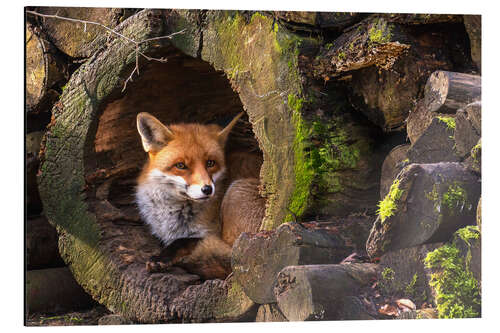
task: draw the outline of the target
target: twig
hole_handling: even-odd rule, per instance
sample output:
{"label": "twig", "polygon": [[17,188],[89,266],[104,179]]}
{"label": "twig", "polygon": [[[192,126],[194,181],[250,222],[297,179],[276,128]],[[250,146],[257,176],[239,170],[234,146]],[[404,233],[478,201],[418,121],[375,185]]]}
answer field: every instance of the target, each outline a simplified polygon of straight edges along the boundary
{"label": "twig", "polygon": [[170,39],[179,34],[184,33],[186,29],[181,30],[165,36],[159,36],[137,41],[122,34],[113,29],[106,26],[100,23],[92,21],[78,19],[60,16],[56,13],[55,15],[47,14],[43,14],[33,11],[27,10],[25,13],[44,18],[50,18],[64,20],[72,22],[82,23],[84,26],[84,32],[87,32],[87,24],[98,26],[106,30],[108,33],[113,34],[135,45],[135,66],[131,73],[124,83],[123,87],[122,92],[125,91],[128,82],[133,81],[132,79],[135,72],[139,75],[139,56],[143,57],[149,61],[157,61],[163,63],[167,62],[167,58],[156,58],[148,56],[139,50],[140,45],[144,43],[158,40],[163,39]]}

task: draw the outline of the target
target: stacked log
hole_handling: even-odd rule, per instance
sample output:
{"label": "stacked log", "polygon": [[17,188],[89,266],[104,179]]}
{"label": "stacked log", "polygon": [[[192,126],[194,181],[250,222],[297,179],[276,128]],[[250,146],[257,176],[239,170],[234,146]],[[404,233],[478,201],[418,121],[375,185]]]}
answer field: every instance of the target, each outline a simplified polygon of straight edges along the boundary
{"label": "stacked log", "polygon": [[[459,15],[379,14],[288,12],[265,13],[185,10],[125,10],[34,7],[42,16],[30,20],[29,47],[55,49],[32,61],[29,73],[37,73],[36,64],[43,63],[46,78],[32,85],[28,110],[51,110],[51,119],[35,116],[45,137],[36,159],[30,162],[29,186],[33,187],[33,176],[37,174],[44,213],[51,225],[57,228],[60,254],[83,290],[126,322],[158,323],[162,322],[257,321],[367,319],[380,318],[363,296],[383,270],[411,249],[419,259],[439,242],[449,242],[455,231],[481,215],[477,205],[480,195],[480,77],[466,73],[451,72],[459,68],[446,40],[454,31],[442,27],[462,25],[470,19]],[[233,274],[229,279],[201,281],[199,277],[177,267],[162,273],[148,274],[144,263],[162,248],[139,218],[133,199],[134,181],[145,158],[135,127],[135,115],[145,109],[166,123],[193,121],[224,124],[243,109],[247,113],[230,138],[227,151],[241,150],[260,153],[259,195],[253,199],[265,203],[265,211],[254,212],[260,229],[241,235],[235,242],[232,259]],[[376,219],[377,200],[395,194],[394,180],[405,194],[394,198],[397,207],[392,216]],[[407,131],[411,145],[387,134]],[[119,35],[138,41],[153,38],[152,42],[136,44]],[[55,239],[55,232],[43,229],[47,239]],[[386,255],[381,266],[369,261]],[[30,189],[29,204],[39,201]],[[422,211],[434,213],[422,223]],[[54,246],[36,250],[54,254]],[[477,62],[477,39],[474,43],[473,60]],[[402,280],[412,283],[410,269]],[[467,25],[469,36],[478,30]],[[367,226],[374,224],[369,238]],[[155,39],[174,33],[172,38]],[[458,42],[457,49],[468,49]]]}
{"label": "stacked log", "polygon": [[[480,225],[481,170],[480,165],[481,137],[481,77],[469,74],[436,71],[429,78],[426,85],[424,98],[417,103],[418,114],[408,117],[408,128],[411,144],[406,152],[408,158],[405,165],[397,175],[385,173],[388,178],[380,180],[383,185],[393,180],[390,190],[384,187],[386,195],[379,205],[379,215],[373,226],[366,244],[367,253],[372,257],[381,257],[381,272],[391,272],[391,278],[386,274],[379,275],[386,292],[393,295],[401,293],[437,304],[439,318],[450,316],[449,310],[445,304],[442,288],[451,288],[452,281],[436,289],[436,279],[445,274],[463,274],[471,279],[468,283],[475,297],[459,300],[469,312],[460,316],[480,316],[480,250],[480,230],[470,226]],[[438,264],[437,254],[446,249],[456,249],[458,257],[445,259],[453,261],[456,266],[454,273],[448,272],[444,265]],[[385,160],[396,167],[391,153]]]}

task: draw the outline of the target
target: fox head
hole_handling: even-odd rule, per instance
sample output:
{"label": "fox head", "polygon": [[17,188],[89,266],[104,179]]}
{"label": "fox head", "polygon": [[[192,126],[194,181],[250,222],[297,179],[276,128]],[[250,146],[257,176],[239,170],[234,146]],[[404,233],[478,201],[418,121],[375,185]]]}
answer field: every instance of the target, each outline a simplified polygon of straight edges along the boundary
{"label": "fox head", "polygon": [[149,162],[146,166],[141,177],[146,177],[143,181],[152,181],[157,184],[164,184],[170,193],[183,200],[202,201],[208,200],[214,195],[216,182],[224,176],[225,166],[224,149],[229,133],[243,113],[238,114],[224,129],[217,125],[183,124],[164,125],[158,119],[146,112],[137,114],[137,126],[142,142],[143,147],[149,156]]}

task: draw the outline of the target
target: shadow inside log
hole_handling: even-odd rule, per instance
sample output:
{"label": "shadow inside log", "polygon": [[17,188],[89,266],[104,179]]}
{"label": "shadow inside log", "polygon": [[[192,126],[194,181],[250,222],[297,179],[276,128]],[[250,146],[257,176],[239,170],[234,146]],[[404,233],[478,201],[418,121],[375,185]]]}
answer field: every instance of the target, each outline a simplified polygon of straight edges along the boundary
{"label": "shadow inside log", "polygon": [[[150,234],[149,227],[141,221],[134,200],[136,178],[147,159],[136,126],[136,117],[139,112],[149,112],[165,124],[197,122],[204,124],[214,123],[224,126],[236,115],[244,109],[238,95],[233,91],[223,72],[216,71],[206,62],[167,50],[168,63],[161,63],[152,61],[141,63],[139,76],[127,84],[126,90],[122,92],[118,89],[103,102],[92,127],[93,135],[88,136],[84,159],[88,206],[95,214],[101,230],[101,247],[120,270],[130,270],[131,274],[147,275],[145,264],[151,256],[158,255],[161,249],[160,241]],[[226,149],[226,153],[238,151],[261,153],[250,123],[246,114],[232,130]],[[199,278],[180,269],[174,268],[164,275],[172,274],[187,284],[199,283]],[[124,79],[131,73],[132,67],[123,71]]]}

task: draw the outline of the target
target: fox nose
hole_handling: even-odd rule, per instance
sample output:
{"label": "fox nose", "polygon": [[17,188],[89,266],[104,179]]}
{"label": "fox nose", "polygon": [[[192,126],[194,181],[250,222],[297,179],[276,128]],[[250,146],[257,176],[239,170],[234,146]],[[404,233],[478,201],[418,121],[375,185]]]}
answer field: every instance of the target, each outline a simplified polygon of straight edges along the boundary
{"label": "fox nose", "polygon": [[212,186],[208,185],[204,185],[201,189],[201,190],[203,194],[208,195],[212,194]]}

